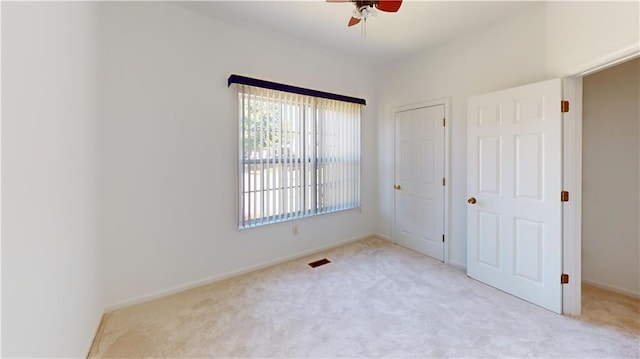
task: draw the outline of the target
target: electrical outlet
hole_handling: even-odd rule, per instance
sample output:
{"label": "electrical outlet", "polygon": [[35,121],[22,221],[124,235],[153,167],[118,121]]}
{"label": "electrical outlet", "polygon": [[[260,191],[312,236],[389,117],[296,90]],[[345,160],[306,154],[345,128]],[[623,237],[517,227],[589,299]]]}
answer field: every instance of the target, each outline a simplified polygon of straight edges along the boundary
{"label": "electrical outlet", "polygon": [[298,225],[294,225],[293,227],[292,225],[292,236],[297,236],[299,231]]}

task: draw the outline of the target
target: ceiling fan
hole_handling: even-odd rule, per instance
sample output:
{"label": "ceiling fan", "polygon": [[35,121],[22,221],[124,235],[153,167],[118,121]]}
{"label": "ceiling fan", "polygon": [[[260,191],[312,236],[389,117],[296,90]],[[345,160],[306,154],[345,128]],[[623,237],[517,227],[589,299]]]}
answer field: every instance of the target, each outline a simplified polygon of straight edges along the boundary
{"label": "ceiling fan", "polygon": [[350,2],[354,4],[355,8],[351,17],[348,23],[348,27],[353,26],[363,21],[363,37],[364,35],[364,26],[368,18],[374,18],[376,15],[376,9],[385,12],[397,12],[402,4],[402,0],[386,0],[370,1],[348,0],[325,0],[328,2]]}

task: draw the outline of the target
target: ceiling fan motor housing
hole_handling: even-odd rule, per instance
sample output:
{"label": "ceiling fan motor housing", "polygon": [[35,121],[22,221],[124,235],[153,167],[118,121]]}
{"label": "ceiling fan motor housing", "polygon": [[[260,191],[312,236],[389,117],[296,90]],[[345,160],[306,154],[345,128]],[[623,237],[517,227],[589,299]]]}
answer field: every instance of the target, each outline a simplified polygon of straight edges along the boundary
{"label": "ceiling fan motor housing", "polygon": [[373,18],[377,15],[377,10],[385,12],[397,12],[402,4],[402,0],[378,0],[372,1],[350,0],[325,0],[328,2],[350,2],[354,4],[355,8],[352,16],[349,21],[348,26],[353,26],[357,24],[362,20],[366,21],[367,18]]}

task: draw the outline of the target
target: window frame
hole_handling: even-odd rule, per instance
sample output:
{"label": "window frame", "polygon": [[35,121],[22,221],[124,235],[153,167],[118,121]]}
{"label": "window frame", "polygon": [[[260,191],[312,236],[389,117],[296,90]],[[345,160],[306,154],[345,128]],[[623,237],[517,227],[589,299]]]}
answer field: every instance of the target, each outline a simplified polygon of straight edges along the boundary
{"label": "window frame", "polygon": [[[294,91],[289,91],[291,86],[278,84],[273,88],[275,83],[231,75],[228,85],[237,84],[236,110],[238,125],[238,185],[237,189],[238,199],[238,229],[241,230],[298,219],[360,208],[361,204],[361,174],[362,162],[361,139],[362,105],[367,104],[365,100],[340,95],[330,94],[318,91],[293,87]],[[280,107],[280,128],[284,123],[284,106],[297,107],[298,114],[305,114],[293,120],[298,122],[298,132],[289,132],[299,137],[293,141],[300,141],[299,146],[302,151],[293,158],[289,156],[286,160],[272,152],[267,156],[252,158],[245,153],[245,140],[246,120],[243,96],[248,93],[242,85],[284,92],[288,92],[309,97],[301,103],[287,103],[267,97],[256,101],[272,101],[263,107]],[[326,125],[330,112],[335,117],[332,121],[340,121],[347,117],[352,128],[349,134],[355,137],[349,149],[357,149],[354,153],[346,151],[332,160],[326,153],[319,150],[324,143],[322,137],[330,135],[319,130],[320,125]],[[286,191],[275,196],[289,194],[293,188],[300,197],[296,200],[302,202],[296,207],[288,208],[283,204],[277,205],[276,213],[267,213],[261,210],[260,217],[246,218],[247,204],[253,203],[245,196],[253,194],[253,202],[258,202],[254,197],[260,193],[264,202],[266,192]],[[246,186],[247,177],[257,175],[250,175],[252,166],[259,164],[263,167],[253,172],[280,169],[281,173],[291,173],[299,176],[298,183],[280,183],[277,188],[251,188]],[[326,193],[330,192],[329,183],[338,184],[344,189],[341,200],[328,206],[324,202]],[[328,170],[327,163],[334,163],[337,171],[349,168],[349,172],[341,177],[319,181]],[[339,104],[347,107],[331,106],[335,101],[346,102],[351,104]],[[336,132],[329,134],[344,141],[344,136]],[[283,168],[289,164],[300,167],[289,170]],[[282,147],[282,127],[278,141]],[[271,86],[256,86],[256,82],[260,85],[266,83]],[[264,173],[259,175],[264,183]],[[336,120],[340,114],[345,118]],[[345,190],[349,185],[351,192]],[[353,103],[361,106],[354,107]],[[351,197],[344,194],[348,192]]]}

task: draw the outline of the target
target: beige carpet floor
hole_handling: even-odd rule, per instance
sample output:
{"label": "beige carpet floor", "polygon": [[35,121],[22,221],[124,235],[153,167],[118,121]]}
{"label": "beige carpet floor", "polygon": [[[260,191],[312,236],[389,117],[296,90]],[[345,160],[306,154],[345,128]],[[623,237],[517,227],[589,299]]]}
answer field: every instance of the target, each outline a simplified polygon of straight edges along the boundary
{"label": "beige carpet floor", "polygon": [[[592,287],[585,291],[585,297],[604,298],[604,302],[585,306],[585,315],[579,318],[557,315],[468,278],[465,274],[445,264],[376,238],[370,238],[318,254],[106,314],[89,357],[368,357],[586,357],[640,358],[640,301],[626,297],[614,299]],[[328,257],[333,263],[312,269],[306,263]]]}

